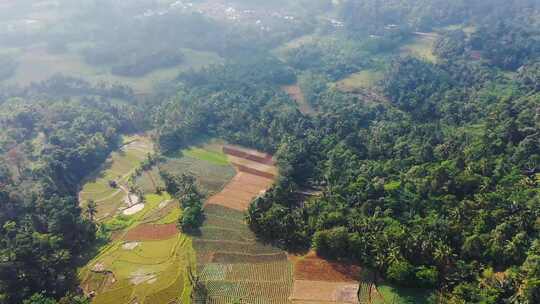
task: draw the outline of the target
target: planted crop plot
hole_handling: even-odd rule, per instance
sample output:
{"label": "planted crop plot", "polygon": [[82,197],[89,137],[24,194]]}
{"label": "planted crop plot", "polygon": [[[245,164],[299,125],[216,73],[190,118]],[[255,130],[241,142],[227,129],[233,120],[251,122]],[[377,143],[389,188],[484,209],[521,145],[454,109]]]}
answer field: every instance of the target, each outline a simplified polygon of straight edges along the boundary
{"label": "planted crop plot", "polygon": [[263,194],[272,184],[274,180],[240,171],[221,192],[213,196],[208,200],[207,204],[212,204],[219,205],[239,211],[245,211],[253,199],[259,195]]}
{"label": "planted crop plot", "polygon": [[[173,302],[188,304],[192,289],[188,276],[190,269],[195,269],[195,255],[193,251],[191,239],[180,233],[176,227],[178,218],[181,212],[177,202],[172,200],[167,194],[154,195],[153,185],[143,190],[146,194],[139,204],[140,210],[132,215],[124,215],[121,211],[125,204],[127,178],[153,148],[148,139],[138,136],[128,139],[120,151],[113,153],[108,164],[97,173],[92,181],[84,187],[80,197],[92,199],[96,199],[98,214],[106,215],[107,219],[103,221],[103,226],[109,231],[114,231],[110,243],[102,248],[96,257],[80,270],[79,275],[82,287],[86,294],[94,295],[92,303],[103,304],[133,303],[166,304]],[[109,183],[111,177],[116,177],[117,188],[112,188]],[[110,194],[103,194],[99,189],[106,189]]]}
{"label": "planted crop plot", "polygon": [[[338,303],[342,304],[351,303],[358,303],[358,292],[361,279],[361,268],[357,266],[334,262],[330,262],[320,258],[312,251],[305,256],[290,256],[289,259],[294,263],[294,288],[291,298],[294,304],[311,303]],[[372,288],[369,284],[362,284]],[[368,299],[372,294],[368,293]]]}
{"label": "planted crop plot", "polygon": [[212,263],[205,264],[200,270],[199,275],[202,280],[222,280],[234,282],[239,281],[244,281],[248,282],[255,281],[273,281],[278,282],[284,280],[290,280],[292,273],[292,265],[286,261],[282,260],[268,263],[240,263],[234,264]]}
{"label": "planted crop plot", "polygon": [[246,253],[235,253],[217,252],[213,254],[210,261],[217,263],[270,263],[278,261],[284,261],[287,257],[286,253],[281,251],[282,252],[250,254]]}
{"label": "planted crop plot", "polygon": [[255,163],[259,163],[271,166],[275,165],[274,164],[273,157],[268,154],[259,152],[254,150],[237,147],[235,146],[228,145],[223,147],[223,152],[229,156],[238,157],[236,158],[244,159],[255,162]]}
{"label": "planted crop plot", "polygon": [[282,282],[265,282],[261,281],[251,282],[229,282],[219,280],[221,281],[208,281],[206,285],[209,294],[211,294],[209,302],[214,303],[232,303],[236,300],[240,299],[247,303],[275,303],[277,304],[288,303],[288,296],[290,293],[290,289],[287,284],[283,284]]}
{"label": "planted crop plot", "polygon": [[197,266],[199,278],[206,288],[207,295],[198,294],[195,303],[232,303],[236,301],[243,303],[289,303],[288,298],[292,290],[293,276],[293,267],[285,252],[272,246],[260,243],[249,229],[244,219],[244,212],[254,198],[263,193],[273,184],[277,171],[273,164],[272,156],[248,149],[232,146],[224,146],[223,151],[237,170],[236,176],[224,187],[222,191],[209,198],[205,206],[206,221],[201,229],[201,233],[193,241],[193,246],[197,254]]}
{"label": "planted crop plot", "polygon": [[189,173],[197,177],[197,180],[204,190],[213,193],[220,191],[223,187],[235,174],[234,169],[230,166],[216,165],[210,162],[189,156],[185,155],[179,158],[168,158],[164,163],[160,165],[161,169],[173,174]]}
{"label": "planted crop plot", "polygon": [[222,253],[238,255],[259,255],[274,254],[279,252],[276,248],[255,242],[240,242],[236,241],[216,240],[206,240],[195,238],[193,241],[193,245],[196,250],[198,254],[211,253],[217,254]]}
{"label": "planted crop plot", "polygon": [[309,281],[301,280],[295,280],[293,290],[291,297],[292,302],[296,304],[308,302],[313,303],[327,303],[350,304],[354,304],[358,303],[357,295],[359,286],[357,283],[335,282]]}

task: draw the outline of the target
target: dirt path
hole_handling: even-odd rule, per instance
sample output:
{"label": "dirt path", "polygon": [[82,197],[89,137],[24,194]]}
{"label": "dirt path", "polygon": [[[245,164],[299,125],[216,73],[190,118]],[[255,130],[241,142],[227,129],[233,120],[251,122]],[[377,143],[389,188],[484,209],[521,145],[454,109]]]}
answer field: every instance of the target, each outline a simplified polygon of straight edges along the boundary
{"label": "dirt path", "polygon": [[310,116],[312,116],[316,114],[316,112],[306,99],[299,85],[295,84],[296,85],[283,86],[282,89],[285,92],[294,100],[295,100],[298,105],[300,111],[304,114]]}

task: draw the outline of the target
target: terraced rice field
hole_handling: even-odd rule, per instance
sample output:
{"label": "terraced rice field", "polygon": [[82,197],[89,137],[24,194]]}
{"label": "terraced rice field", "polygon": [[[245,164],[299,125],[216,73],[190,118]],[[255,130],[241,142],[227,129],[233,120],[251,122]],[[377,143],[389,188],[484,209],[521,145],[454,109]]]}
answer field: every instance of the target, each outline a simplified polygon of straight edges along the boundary
{"label": "terraced rice field", "polygon": [[85,293],[93,297],[92,303],[169,303],[174,302],[189,303],[192,289],[188,274],[195,269],[195,256],[192,246],[192,240],[188,236],[180,234],[176,227],[176,217],[172,223],[160,223],[171,214],[179,215],[175,208],[176,202],[172,202],[167,195],[148,194],[146,198],[146,203],[143,210],[128,218],[126,226],[118,230],[115,239],[101,250],[99,254],[80,271],[81,286]]}
{"label": "terraced rice field", "polygon": [[[177,222],[182,212],[177,201],[172,200],[167,194],[153,194],[161,182],[157,168],[143,174],[137,179],[137,183],[143,190],[146,195],[141,210],[127,216],[123,211],[126,195],[125,191],[127,178],[153,148],[149,140],[141,136],[126,138],[126,144],[121,151],[113,153],[107,162],[96,175],[84,185],[80,194],[83,203],[91,199],[97,201],[99,221],[107,229],[113,231],[112,241],[101,249],[98,255],[79,271],[81,286],[86,294],[93,297],[92,303],[139,303],[163,304],[174,303],[191,303],[192,279],[197,270],[192,238],[179,232],[177,228]],[[184,150],[180,156],[167,158],[162,168],[176,174],[191,173],[196,176],[202,188],[209,194],[217,193],[234,175],[235,171],[228,162],[226,155],[214,143]],[[202,230],[205,235],[217,235],[218,239],[228,233],[217,234],[211,226]],[[240,241],[254,241],[251,235],[239,235],[235,237]],[[110,188],[109,181],[114,179],[118,184],[119,188]]]}
{"label": "terraced rice field", "polygon": [[[81,196],[98,201],[98,206],[110,202],[114,207],[109,206],[109,216],[101,219],[101,224],[114,232],[113,240],[101,249],[98,255],[80,270],[81,287],[97,304],[120,303],[197,303],[229,304],[234,303],[287,304],[318,303],[353,304],[358,288],[357,268],[326,262],[315,256],[299,257],[289,257],[286,252],[258,241],[245,222],[244,213],[252,200],[270,188],[279,173],[270,155],[239,147],[213,143],[185,150],[177,157],[171,157],[159,166],[174,173],[190,173],[195,175],[201,187],[210,196],[205,205],[206,219],[198,234],[187,236],[177,231],[176,224],[182,212],[178,203],[166,194],[153,194],[156,184],[161,183],[157,169],[144,175],[136,182],[142,187],[146,183],[144,208],[130,216],[119,212],[118,205],[122,205],[125,197],[108,188],[108,178],[116,176],[119,181],[138,165],[137,160],[144,156],[140,152],[151,150],[151,145],[144,144],[145,138],[134,140],[121,151],[111,156],[110,162],[94,179],[84,186]],[[201,284],[193,284],[196,279]]]}
{"label": "terraced rice field", "polygon": [[[124,144],[119,151],[112,153],[101,168],[94,175],[87,179],[79,194],[79,199],[83,208],[85,207],[89,200],[94,200],[97,205],[97,213],[96,218],[101,221],[111,218],[121,211],[129,207],[125,201],[127,195],[126,191],[127,181],[130,175],[139,164],[143,161],[147,154],[153,152],[153,146],[149,138],[137,135],[124,138]],[[109,181],[115,181],[118,185],[115,189],[109,185]]]}
{"label": "terraced rice field", "polygon": [[227,184],[223,190],[210,198],[205,206],[206,221],[201,230],[201,234],[193,238],[193,246],[197,254],[197,269],[198,275],[205,288],[205,294],[199,292],[194,303],[261,303],[278,304],[289,303],[289,296],[292,290],[293,278],[293,264],[288,261],[286,253],[274,247],[260,243],[249,229],[244,220],[244,212],[254,198],[268,189],[273,183],[278,173],[270,155],[234,146],[225,146],[223,150],[227,155],[229,160],[237,170],[236,176]]}
{"label": "terraced rice field", "polygon": [[[113,303],[149,303],[153,304],[190,303],[192,291],[190,274],[195,272],[195,254],[193,250],[191,238],[178,232],[176,224],[181,213],[179,204],[166,194],[151,194],[155,191],[145,191],[144,204],[139,204],[140,208],[130,215],[121,212],[126,202],[126,182],[128,177],[149,152],[153,152],[153,147],[148,138],[140,136],[126,138],[126,143],[120,151],[113,153],[107,162],[95,176],[84,185],[80,194],[84,206],[86,201],[92,199],[97,202],[100,225],[113,232],[112,238],[86,266],[80,269],[79,276],[84,292],[93,298],[92,303],[102,304]],[[120,185],[116,189],[108,186],[112,178]]]}

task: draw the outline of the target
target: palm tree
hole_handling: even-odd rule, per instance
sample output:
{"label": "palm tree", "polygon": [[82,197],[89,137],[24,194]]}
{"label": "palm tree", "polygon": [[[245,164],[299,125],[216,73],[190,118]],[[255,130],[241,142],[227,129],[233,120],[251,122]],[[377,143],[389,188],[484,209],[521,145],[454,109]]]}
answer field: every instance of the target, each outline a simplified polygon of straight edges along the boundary
{"label": "palm tree", "polygon": [[90,221],[94,221],[95,216],[97,213],[97,205],[95,201],[93,200],[89,200],[87,205],[86,208],[86,213]]}

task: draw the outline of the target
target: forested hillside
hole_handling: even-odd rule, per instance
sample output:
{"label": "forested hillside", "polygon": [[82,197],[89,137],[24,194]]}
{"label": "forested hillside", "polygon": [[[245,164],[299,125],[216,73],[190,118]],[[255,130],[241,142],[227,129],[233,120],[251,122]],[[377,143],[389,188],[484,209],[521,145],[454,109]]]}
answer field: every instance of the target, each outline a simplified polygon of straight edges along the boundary
{"label": "forested hillside", "polygon": [[[315,117],[301,116],[275,87],[293,79],[274,78],[277,63],[264,68],[265,60],[250,66],[249,71],[263,71],[266,76],[255,82],[241,63],[233,63],[181,79],[186,86],[176,99],[159,112],[160,146],[167,148],[171,142],[181,143],[203,132],[276,153],[281,175],[279,185],[252,204],[248,216],[251,227],[261,237],[291,250],[313,246],[322,256],[376,268],[386,278],[402,285],[437,288],[442,291],[437,300],[450,303],[498,303],[506,301],[533,303],[538,300],[539,219],[540,119],[540,96],[533,75],[539,58],[538,27],[527,26],[518,19],[494,21],[499,9],[479,20],[482,24],[472,35],[449,30],[442,31],[434,49],[440,60],[435,64],[411,57],[394,58],[386,64],[384,80],[379,85],[388,102],[375,103],[357,96],[342,93],[324,83],[337,76],[334,62],[325,58],[336,53],[326,51],[323,43],[319,51],[297,49],[286,60],[297,72],[310,71],[309,100],[320,113]],[[443,11],[449,15],[446,24],[429,23],[431,27],[472,20],[481,16],[473,10],[470,16],[461,12]],[[304,203],[297,200],[296,192],[307,188],[323,189],[323,194]],[[340,57],[349,73],[362,68],[364,64],[356,65],[354,57]],[[421,26],[408,23],[406,19],[394,19],[398,27]],[[479,61],[469,57],[472,51],[481,52],[483,59]],[[452,20],[451,14],[468,19]],[[516,14],[525,12],[517,5]]]}
{"label": "forested hillside", "polygon": [[[149,132],[161,154],[170,157],[192,144],[211,137],[273,154],[280,174],[274,186],[251,203],[245,221],[260,240],[297,254],[312,249],[326,259],[373,270],[375,281],[430,291],[429,303],[540,303],[540,6],[535,0],[501,1],[384,0],[292,1],[285,7],[295,14],[282,12],[283,4],[237,0],[234,11],[220,1],[210,3],[229,12],[222,15],[201,3],[167,14],[161,6],[98,5],[87,0],[88,15],[80,15],[82,27],[57,34],[62,45],[79,31],[96,34],[91,45],[78,49],[84,61],[122,76],[141,77],[153,71],[185,61],[184,48],[217,53],[223,61],[200,68],[183,70],[151,94],[138,96],[131,87],[118,83],[94,83],[62,76],[21,88],[4,85],[0,91],[0,303],[83,303],[90,300],[78,293],[77,268],[88,262],[109,236],[81,208],[76,195],[83,180],[102,164],[124,133]],[[102,26],[91,27],[97,12],[103,12]],[[292,85],[302,96],[289,96],[283,87]],[[303,114],[297,105],[305,101],[313,110]],[[10,61],[4,68],[9,75],[17,64]],[[139,17],[114,21],[126,13]],[[14,37],[0,36],[2,42]],[[197,227],[204,220],[197,216]]]}
{"label": "forested hillside", "polygon": [[[0,273],[0,303],[20,303],[34,293],[42,291],[51,296],[60,297],[70,290],[75,291],[77,285],[76,268],[92,251],[97,235],[96,227],[78,206],[76,194],[80,181],[103,162],[110,151],[116,146],[119,134],[133,130],[133,108],[128,102],[112,103],[110,97],[114,96],[121,97],[130,94],[120,87],[95,88],[84,82],[72,79],[56,78],[23,91],[3,92],[12,98],[2,100],[0,115],[0,184],[1,262]],[[28,303],[37,303],[37,298]]]}

